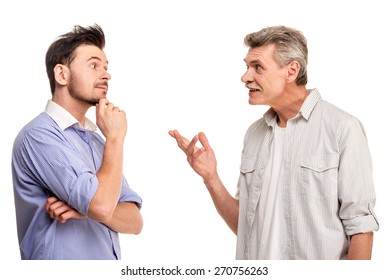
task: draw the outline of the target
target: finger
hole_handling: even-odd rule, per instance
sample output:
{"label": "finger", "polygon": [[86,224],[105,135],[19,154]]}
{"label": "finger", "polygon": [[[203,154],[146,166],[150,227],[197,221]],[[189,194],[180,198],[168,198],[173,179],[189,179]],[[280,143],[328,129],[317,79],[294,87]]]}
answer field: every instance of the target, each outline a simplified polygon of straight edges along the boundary
{"label": "finger", "polygon": [[97,112],[101,114],[102,114],[106,108],[109,103],[109,102],[106,98],[102,98],[102,100],[101,98],[96,106],[96,114]]}
{"label": "finger", "polygon": [[198,135],[195,135],[192,140],[189,144],[186,149],[187,156],[192,155],[193,155],[193,154],[195,150],[195,144],[197,143],[198,139]]}
{"label": "finger", "polygon": [[73,214],[74,210],[68,210],[70,211],[66,211],[60,215],[59,220],[62,223],[64,223],[69,219],[73,217]]}
{"label": "finger", "polygon": [[206,136],[203,132],[200,132],[198,135],[199,140],[203,147],[207,150],[211,149],[210,144],[209,146],[209,142]]}
{"label": "finger", "polygon": [[62,215],[68,211],[69,211],[69,207],[68,206],[63,204],[64,205],[60,205],[62,206],[56,208],[52,213],[53,213],[53,217],[51,217],[57,220],[60,220]]}
{"label": "finger", "polygon": [[46,204],[46,212],[48,212],[51,217],[52,217],[54,210],[61,206],[62,204],[63,206],[63,202],[57,199],[53,199],[50,203],[48,201]]}
{"label": "finger", "polygon": [[109,103],[107,104],[106,105],[105,111],[106,110],[107,111],[111,111],[115,110],[115,107],[113,103]]}
{"label": "finger", "polygon": [[169,135],[177,140],[177,139],[181,137],[178,131],[176,130],[170,130],[169,133]]}
{"label": "finger", "polygon": [[107,100],[109,99],[103,98],[99,100],[98,105],[103,108],[105,108],[105,106],[107,106],[110,102]]}
{"label": "finger", "polygon": [[171,137],[174,138],[175,138],[175,131],[171,130],[168,132]]}
{"label": "finger", "polygon": [[64,206],[64,203],[63,202],[58,200],[58,201],[55,202],[50,205],[48,211],[47,211],[49,214],[51,218],[55,218],[55,216],[57,216],[59,211],[60,211],[59,209]]}
{"label": "finger", "polygon": [[58,198],[57,198],[53,196],[54,197],[49,197],[46,202],[45,207],[46,212],[48,212],[50,208],[50,207],[54,202],[58,201]]}
{"label": "finger", "polygon": [[173,130],[175,131],[169,131],[169,133],[176,141],[179,147],[184,151],[185,151],[187,146],[189,142],[189,140],[182,136],[181,136],[177,130]]}

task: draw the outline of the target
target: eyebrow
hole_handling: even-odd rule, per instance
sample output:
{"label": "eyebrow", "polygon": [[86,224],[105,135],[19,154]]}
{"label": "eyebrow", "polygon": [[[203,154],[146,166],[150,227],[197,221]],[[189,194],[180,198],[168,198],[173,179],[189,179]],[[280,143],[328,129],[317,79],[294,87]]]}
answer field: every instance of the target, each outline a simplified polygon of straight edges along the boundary
{"label": "eyebrow", "polygon": [[[102,59],[100,57],[96,56],[91,56],[88,60],[87,58],[87,62],[88,62],[95,59],[101,61],[102,63]],[[108,61],[106,61],[106,64],[108,64]]]}
{"label": "eyebrow", "polygon": [[254,63],[261,64],[262,66],[262,62],[260,60],[256,59],[250,61],[246,61],[246,59],[243,59],[246,64],[256,64]]}
{"label": "eyebrow", "polygon": [[246,61],[246,59],[244,59],[244,61],[246,64],[247,65],[257,65],[261,68],[265,70],[266,69],[263,63],[263,62],[258,59],[255,59],[250,61]]}

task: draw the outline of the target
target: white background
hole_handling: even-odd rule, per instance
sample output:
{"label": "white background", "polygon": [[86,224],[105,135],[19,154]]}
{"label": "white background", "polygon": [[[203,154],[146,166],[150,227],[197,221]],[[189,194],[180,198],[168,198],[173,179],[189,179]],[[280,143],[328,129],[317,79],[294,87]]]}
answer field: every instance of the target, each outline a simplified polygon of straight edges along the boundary
{"label": "white background", "polygon": [[[72,268],[88,267],[77,271],[95,275],[120,276],[120,267],[140,265],[185,265],[200,266],[235,265],[235,237],[218,215],[200,178],[190,168],[184,156],[168,133],[169,129],[176,129],[189,138],[200,131],[204,131],[216,153],[220,176],[230,192],[234,195],[238,176],[243,137],[247,127],[266,111],[268,107],[248,105],[247,91],[240,79],[245,70],[244,58],[247,50],[243,45],[243,39],[246,34],[270,25],[285,25],[302,30],[308,40],[309,54],[308,74],[309,78],[308,88],[318,88],[324,99],[357,116],[365,127],[374,164],[374,176],[377,198],[376,212],[381,228],[375,235],[372,261],[345,265],[335,273],[338,262],[270,262],[275,277],[284,273],[289,276],[320,275],[351,275],[355,278],[381,275],[388,250],[387,236],[388,204],[385,194],[388,152],[387,142],[388,49],[387,42],[389,21],[383,1],[310,1],[306,0],[286,1],[279,0],[267,1],[175,1],[171,0],[115,1],[38,1],[16,0],[3,3],[0,10],[1,41],[0,45],[1,115],[0,177],[1,271],[32,277],[65,277],[77,275]],[[139,236],[121,235],[122,261],[115,263],[67,262],[65,270],[60,262],[21,262],[18,247],[14,209],[11,170],[11,152],[14,138],[22,126],[42,111],[51,95],[44,62],[46,50],[58,35],[68,32],[76,25],[90,25],[95,23],[100,24],[106,35],[106,52],[112,77],[108,98],[127,112],[129,126],[125,146],[125,174],[129,183],[143,198],[144,230]],[[259,265],[264,262],[239,262],[240,265]],[[88,115],[93,120],[94,113],[92,108]]]}

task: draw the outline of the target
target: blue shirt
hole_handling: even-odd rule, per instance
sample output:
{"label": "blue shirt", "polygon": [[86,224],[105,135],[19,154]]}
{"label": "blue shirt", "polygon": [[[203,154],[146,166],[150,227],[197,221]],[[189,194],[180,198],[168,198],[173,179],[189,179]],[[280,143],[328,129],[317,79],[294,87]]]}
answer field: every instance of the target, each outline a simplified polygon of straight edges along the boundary
{"label": "blue shirt", "polygon": [[[67,111],[52,101],[49,101],[45,111],[39,115],[24,127],[15,139],[12,158],[12,168],[18,235],[21,259],[121,259],[121,254],[118,233],[110,229],[103,224],[89,218],[83,219],[71,219],[63,224],[49,217],[44,207],[47,200],[50,196],[56,196],[82,214],[87,214],[89,205],[98,188],[98,181],[96,174],[102,163],[105,142],[101,136],[95,132],[96,127],[91,121],[86,120],[85,128]],[[123,175],[122,189],[119,202],[129,201],[134,202],[141,208],[142,200],[137,193],[130,189],[126,180]]]}

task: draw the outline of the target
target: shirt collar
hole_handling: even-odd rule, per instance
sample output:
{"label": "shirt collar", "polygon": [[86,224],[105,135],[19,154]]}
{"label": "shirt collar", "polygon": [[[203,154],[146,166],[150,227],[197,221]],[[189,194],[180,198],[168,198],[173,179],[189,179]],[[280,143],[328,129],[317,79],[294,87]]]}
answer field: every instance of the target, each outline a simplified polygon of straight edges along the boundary
{"label": "shirt collar", "polygon": [[[319,91],[315,88],[316,89],[309,89],[308,92],[309,94],[304,101],[297,116],[300,115],[306,119],[308,121],[309,117],[317,103],[321,98]],[[269,126],[274,126],[277,122],[277,115],[275,111],[271,108],[264,114],[264,118],[266,122]]]}
{"label": "shirt collar", "polygon": [[95,124],[87,118],[85,120],[85,126],[82,126],[80,122],[75,118],[66,110],[62,107],[53,101],[49,100],[46,105],[45,112],[46,113],[53,119],[62,130],[64,130],[69,127],[74,125],[78,128],[82,130],[86,130],[93,131],[97,130],[97,128]]}
{"label": "shirt collar", "polygon": [[318,90],[315,88],[316,89],[312,89],[308,90],[309,95],[308,95],[300,109],[300,112],[299,112],[307,121],[309,118],[309,117],[313,110],[316,105],[321,98],[321,96]]}

